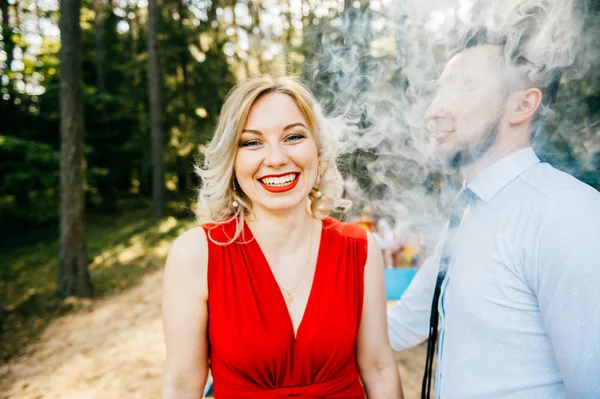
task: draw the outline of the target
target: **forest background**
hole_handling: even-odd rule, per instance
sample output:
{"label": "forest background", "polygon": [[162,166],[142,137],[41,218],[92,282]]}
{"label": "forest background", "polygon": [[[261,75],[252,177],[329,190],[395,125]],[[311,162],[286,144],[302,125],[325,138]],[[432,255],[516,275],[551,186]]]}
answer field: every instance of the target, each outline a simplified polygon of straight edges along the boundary
{"label": "forest background", "polygon": [[[301,75],[322,101],[325,111],[336,110],[336,97],[344,90],[335,74],[347,73],[341,64],[332,69],[330,49],[351,48],[358,73],[367,76],[376,65],[399,65],[387,75],[390,81],[403,82],[402,90],[410,90],[399,56],[399,40],[382,40],[382,19],[390,18],[386,11],[390,1],[306,0],[63,0],[62,5],[53,0],[0,0],[1,28],[0,49],[0,361],[7,361],[23,352],[55,316],[86,306],[86,298],[112,295],[133,286],[145,274],[162,266],[170,241],[194,222],[193,205],[199,183],[192,166],[202,160],[204,148],[212,135],[219,111],[228,90],[246,78],[264,73]],[[549,122],[540,135],[539,156],[593,186],[600,189],[600,72],[593,68],[577,79],[562,78],[558,92],[557,115],[567,112],[577,123],[567,133],[559,121]],[[387,195],[365,170],[379,157],[377,152],[358,149],[344,156],[342,171],[347,178],[354,174],[360,186],[376,200]],[[354,20],[361,26],[361,37],[347,37]],[[589,15],[599,14],[600,0],[590,1]],[[424,38],[406,36],[402,41],[420,43]],[[358,91],[372,83],[366,78],[358,85]],[[359,120],[357,124],[368,128],[369,120]]]}

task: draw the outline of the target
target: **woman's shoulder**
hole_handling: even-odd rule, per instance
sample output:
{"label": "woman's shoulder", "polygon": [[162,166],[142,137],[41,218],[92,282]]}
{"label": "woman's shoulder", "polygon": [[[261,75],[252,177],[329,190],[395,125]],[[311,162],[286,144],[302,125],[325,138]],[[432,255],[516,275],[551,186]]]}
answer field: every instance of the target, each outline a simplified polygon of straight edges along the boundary
{"label": "woman's shoulder", "polygon": [[182,308],[188,308],[190,298],[197,298],[191,309],[202,311],[200,307],[204,305],[208,297],[207,273],[208,255],[206,236],[203,227],[199,225],[189,229],[177,237],[172,244],[166,262],[163,275],[163,315],[169,315],[168,320],[175,324],[168,327],[172,330],[178,328]]}
{"label": "woman's shoulder", "polygon": [[232,244],[243,232],[243,222],[239,219],[234,219],[217,222],[206,223],[201,225],[205,232],[207,238],[210,244],[215,244],[221,246]]}
{"label": "woman's shoulder", "polygon": [[367,230],[363,227],[356,224],[343,222],[338,220],[331,217],[328,217],[323,220],[323,224],[325,228],[330,230],[343,238],[354,240],[367,240]]}
{"label": "woman's shoulder", "polygon": [[177,263],[184,262],[186,263],[195,260],[197,261],[206,256],[207,248],[207,235],[205,229],[205,225],[197,225],[180,234],[172,243],[169,253],[168,260],[176,260]]}
{"label": "woman's shoulder", "polygon": [[324,229],[329,235],[329,240],[339,247],[341,252],[354,256],[356,261],[355,266],[362,268],[364,267],[369,253],[372,252],[371,247],[371,241],[369,232],[363,227],[356,224],[343,222],[332,218],[327,218],[323,220]]}
{"label": "woman's shoulder", "polygon": [[163,282],[164,290],[170,296],[178,297],[175,293],[179,291],[193,292],[205,298],[207,291],[207,280],[208,250],[206,234],[202,226],[198,225],[189,229],[180,235],[173,241],[166,260],[164,271]]}

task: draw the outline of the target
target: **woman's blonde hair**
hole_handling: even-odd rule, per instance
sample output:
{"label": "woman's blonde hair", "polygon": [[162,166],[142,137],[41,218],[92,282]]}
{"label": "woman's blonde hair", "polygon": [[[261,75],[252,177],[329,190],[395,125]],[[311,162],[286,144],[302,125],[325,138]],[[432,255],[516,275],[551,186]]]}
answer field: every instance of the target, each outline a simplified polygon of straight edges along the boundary
{"label": "woman's blonde hair", "polygon": [[[252,207],[249,198],[244,194],[235,180],[234,165],[241,133],[246,123],[251,107],[260,97],[269,93],[281,93],[290,95],[307,121],[309,129],[317,144],[320,158],[319,174],[314,187],[309,196],[311,215],[320,218],[325,217],[335,210],[346,211],[350,206],[350,201],[343,199],[343,179],[336,165],[337,151],[336,137],[330,129],[318,103],[312,94],[298,78],[262,76],[250,79],[238,85],[229,93],[221,110],[218,124],[214,136],[205,151],[203,165],[196,165],[195,170],[201,181],[196,212],[199,221],[223,224],[235,219],[239,221],[236,233],[232,240],[237,238],[243,225],[244,217]],[[240,206],[234,207],[234,200]],[[321,191],[321,197],[316,193]]]}

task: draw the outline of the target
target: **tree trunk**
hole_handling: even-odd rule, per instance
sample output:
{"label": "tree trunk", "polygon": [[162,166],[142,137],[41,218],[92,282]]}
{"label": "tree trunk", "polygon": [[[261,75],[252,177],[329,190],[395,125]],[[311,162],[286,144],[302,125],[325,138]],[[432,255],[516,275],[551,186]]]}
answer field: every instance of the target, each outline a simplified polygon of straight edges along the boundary
{"label": "tree trunk", "polygon": [[105,59],[103,39],[103,0],[93,0],[94,12],[95,12],[94,21],[95,49],[96,72],[97,76],[97,88],[99,93],[103,94],[106,92],[105,73]]}
{"label": "tree trunk", "polygon": [[260,74],[261,70],[260,65],[261,65],[260,48],[260,33],[255,32],[256,27],[260,28],[260,0],[249,0],[249,12],[252,23],[248,30],[249,50],[248,63],[254,62],[255,71],[249,69],[249,73]]}
{"label": "tree trunk", "polygon": [[[189,55],[188,45],[184,20],[188,15],[186,7],[183,0],[179,0],[178,4],[179,22],[179,28],[184,40],[184,45],[179,53],[180,65],[182,73],[182,81],[181,92],[184,99],[184,111],[182,117],[182,129],[186,138],[183,142],[190,140],[191,130],[190,121],[188,115],[193,111],[192,107],[194,103],[193,92],[190,88],[189,77],[188,73]],[[176,157],[177,183],[177,189],[180,194],[185,195],[189,187],[188,181],[189,169],[188,155],[182,155],[178,152]],[[184,145],[182,142],[180,145]]]}
{"label": "tree trunk", "polygon": [[19,0],[13,0],[13,6],[15,18],[15,25],[19,30],[21,26],[21,16],[19,8]]}
{"label": "tree trunk", "polygon": [[13,49],[14,51],[15,44],[12,39],[12,29],[10,25],[9,8],[9,0],[0,0],[0,11],[2,14],[2,35],[4,43],[4,50],[6,54],[7,59],[6,60],[7,70],[10,71],[12,62],[14,58]]}
{"label": "tree trunk", "polygon": [[153,217],[159,218],[165,215],[164,151],[164,143],[162,125],[162,106],[158,48],[157,37],[158,39],[158,15],[157,0],[149,0],[148,7],[148,71],[149,93],[149,104],[151,139],[152,163],[152,198],[151,213]]}
{"label": "tree trunk", "polygon": [[282,41],[284,46],[285,52],[286,74],[295,74],[294,63],[290,55],[292,47],[292,41],[294,30],[292,15],[292,11],[291,1],[287,0],[285,3],[287,7],[287,11],[284,13],[284,17],[288,25],[287,29],[283,32],[282,37]]}
{"label": "tree trunk", "polygon": [[[106,83],[106,63],[104,37],[104,0],[93,0],[94,16],[95,58],[96,77],[97,91],[99,95],[100,127],[101,125],[102,142],[105,149],[104,156],[97,161],[98,165],[107,169],[107,173],[102,179],[98,186],[102,200],[100,207],[103,212],[114,213],[117,211],[118,196],[117,195],[115,170],[118,166],[119,159],[112,149],[112,146],[104,144],[109,142],[113,139],[114,133],[111,128],[108,116],[105,95],[108,91]],[[111,148],[110,152],[105,148]]]}
{"label": "tree trunk", "polygon": [[8,12],[9,4],[8,0],[0,0],[0,11],[2,14],[2,21],[3,27],[9,25],[9,16]]}
{"label": "tree trunk", "polygon": [[82,58],[80,16],[81,0],[62,0],[60,6],[60,19],[59,23],[61,35],[60,64],[61,161],[60,170],[61,199],[60,204],[60,244],[58,294],[60,297],[75,296],[93,297],[93,289],[87,266],[87,256],[85,242],[84,219],[85,215],[84,184],[83,136],[84,132],[82,93]]}
{"label": "tree trunk", "polygon": [[352,6],[352,0],[344,0],[344,12],[346,13],[350,11]]}

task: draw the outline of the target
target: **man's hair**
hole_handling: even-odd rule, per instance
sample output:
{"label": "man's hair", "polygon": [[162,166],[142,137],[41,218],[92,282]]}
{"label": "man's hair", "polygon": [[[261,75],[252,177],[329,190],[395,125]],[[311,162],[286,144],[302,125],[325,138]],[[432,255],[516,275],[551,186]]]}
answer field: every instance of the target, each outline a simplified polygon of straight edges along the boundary
{"label": "man's hair", "polygon": [[[469,31],[464,40],[464,45],[459,48],[459,51],[469,48],[484,45],[496,45],[501,47],[503,55],[507,62],[520,69],[526,69],[529,65],[531,70],[536,69],[543,72],[544,67],[534,66],[532,62],[527,59],[524,54],[524,47],[528,39],[528,35],[521,35],[516,43],[509,45],[507,34],[492,36],[486,28],[478,28]],[[530,87],[536,87],[542,92],[542,102],[532,122],[532,136],[536,134],[540,131],[547,116],[555,104],[562,75],[562,70],[556,69],[549,72],[549,78],[542,80],[531,80],[528,76],[524,76],[529,82]]]}

